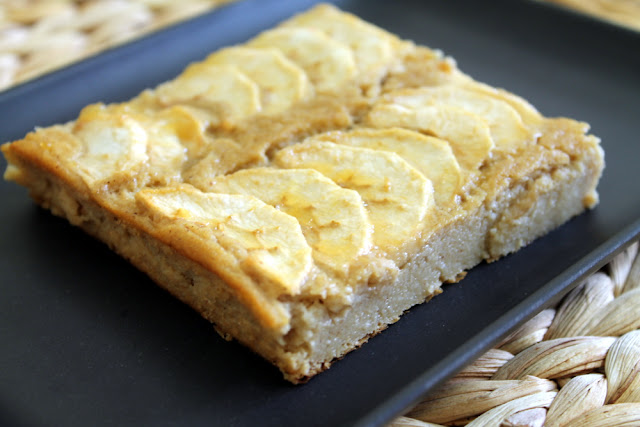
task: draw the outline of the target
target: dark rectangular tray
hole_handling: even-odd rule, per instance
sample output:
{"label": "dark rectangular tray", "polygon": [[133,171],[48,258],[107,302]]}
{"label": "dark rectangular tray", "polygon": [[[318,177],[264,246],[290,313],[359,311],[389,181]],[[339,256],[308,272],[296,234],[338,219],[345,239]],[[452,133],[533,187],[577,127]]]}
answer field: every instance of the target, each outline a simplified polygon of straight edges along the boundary
{"label": "dark rectangular tray", "polygon": [[[518,252],[495,263],[479,265],[459,284],[447,286],[444,293],[429,303],[413,308],[397,323],[305,385],[293,386],[283,381],[277,370],[238,344],[224,342],[204,320],[102,245],[63,221],[34,206],[23,189],[8,182],[0,185],[0,425],[137,425],[225,425],[382,425],[404,410],[423,394],[492,346],[498,339],[545,307],[558,301],[577,281],[598,268],[640,233],[640,54],[640,37],[635,33],[530,1],[398,1],[344,0],[337,4],[399,35],[442,50],[456,58],[461,69],[482,81],[506,88],[527,98],[546,115],[565,115],[589,122],[605,148],[607,168],[600,184],[601,204]],[[0,94],[0,141],[18,139],[32,128],[73,119],[84,105],[95,101],[118,102],[177,74],[185,65],[222,46],[240,42],[314,3],[310,1],[245,0],[98,56]]]}

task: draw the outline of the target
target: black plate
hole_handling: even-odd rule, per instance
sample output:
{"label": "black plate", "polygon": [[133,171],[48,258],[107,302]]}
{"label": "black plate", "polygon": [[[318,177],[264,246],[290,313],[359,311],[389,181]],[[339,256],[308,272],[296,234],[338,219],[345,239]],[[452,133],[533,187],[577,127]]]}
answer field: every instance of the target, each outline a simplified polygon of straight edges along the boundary
{"label": "black plate", "polygon": [[[107,249],[68,224],[33,206],[23,189],[8,183],[0,183],[0,424],[5,425],[382,425],[410,405],[415,399],[487,349],[504,334],[562,296],[576,281],[603,265],[617,251],[640,233],[640,140],[640,39],[637,34],[532,2],[516,1],[352,1],[337,2],[343,7],[402,36],[441,49],[457,58],[462,69],[479,79],[525,96],[547,115],[566,115],[590,122],[606,151],[607,169],[600,186],[601,204],[596,210],[580,216],[521,251],[498,262],[477,267],[460,284],[450,286],[432,302],[412,309],[396,324],[305,385],[294,387],[283,381],[276,369],[235,343],[223,342],[206,322]],[[87,102],[123,100],[177,73],[187,63],[223,45],[240,42],[313,2],[247,0],[104,54],[0,95],[0,140],[19,138],[34,126],[72,119]]]}

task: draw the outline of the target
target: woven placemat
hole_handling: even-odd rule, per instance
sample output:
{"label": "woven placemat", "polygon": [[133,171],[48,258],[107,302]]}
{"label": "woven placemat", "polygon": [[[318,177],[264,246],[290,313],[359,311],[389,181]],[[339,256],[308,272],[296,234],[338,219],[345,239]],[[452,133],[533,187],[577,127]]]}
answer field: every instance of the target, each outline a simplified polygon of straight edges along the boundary
{"label": "woven placemat", "polygon": [[591,276],[568,294],[557,307],[544,310],[510,335],[498,345],[430,394],[404,416],[390,424],[395,427],[406,426],[462,425],[473,426],[640,426],[640,317],[640,258],[637,241],[612,260],[605,268]]}
{"label": "woven placemat", "polygon": [[543,0],[573,9],[619,25],[627,27],[631,29],[640,31],[640,0]]}
{"label": "woven placemat", "polygon": [[0,0],[0,90],[28,80],[142,35],[212,9],[232,0],[182,0],[178,1],[164,0]]}

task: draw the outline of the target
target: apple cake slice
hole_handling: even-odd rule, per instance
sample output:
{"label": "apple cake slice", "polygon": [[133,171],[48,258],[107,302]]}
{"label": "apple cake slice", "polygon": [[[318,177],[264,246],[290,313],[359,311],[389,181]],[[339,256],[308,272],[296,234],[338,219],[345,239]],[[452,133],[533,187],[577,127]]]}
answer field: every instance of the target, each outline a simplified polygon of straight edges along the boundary
{"label": "apple cake slice", "polygon": [[27,187],[35,201],[100,239],[210,321],[224,338],[236,339],[277,366],[292,383],[308,379],[398,319],[404,311],[440,293],[443,283],[459,281],[466,271],[483,260],[494,260],[519,248],[597,203],[596,186],[603,168],[603,152],[586,124],[563,118],[545,118],[527,102],[511,93],[479,83],[458,70],[453,60],[436,51],[408,42],[329,5],[320,5],[239,46],[227,47],[186,68],[179,76],[124,103],[87,105],[74,122],[40,129],[1,147],[9,163],[4,177]]}

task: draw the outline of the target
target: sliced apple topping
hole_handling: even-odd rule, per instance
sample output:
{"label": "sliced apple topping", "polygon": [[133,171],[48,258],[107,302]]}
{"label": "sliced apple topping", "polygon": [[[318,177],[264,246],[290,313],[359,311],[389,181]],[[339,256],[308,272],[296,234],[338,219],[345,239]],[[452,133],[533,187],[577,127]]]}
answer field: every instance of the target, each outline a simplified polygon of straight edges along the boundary
{"label": "sliced apple topping", "polygon": [[535,124],[540,122],[543,118],[536,108],[527,101],[520,97],[504,90],[500,89],[469,79],[464,85],[464,87],[475,92],[492,97],[505,102],[515,109],[526,124]]}
{"label": "sliced apple topping", "polygon": [[305,238],[313,250],[313,256],[316,261],[338,273],[346,274],[350,263],[360,255],[368,252],[371,248],[372,227],[368,220],[361,198],[356,191],[343,188],[315,170],[309,169],[290,169],[254,168],[239,171],[233,174],[216,178],[206,190],[236,194],[244,194],[253,196],[296,218],[300,224]]}
{"label": "sliced apple topping", "polygon": [[90,186],[119,172],[134,174],[148,159],[147,151],[148,135],[144,127],[130,116],[124,113],[113,113],[106,106],[95,104],[83,109],[73,128],[74,133],[82,143],[84,149],[77,160],[78,166],[86,183]]}
{"label": "sliced apple topping", "polygon": [[182,166],[187,159],[186,150],[178,136],[173,130],[162,125],[149,127],[149,137],[153,142],[148,148],[150,178],[154,181],[163,183],[176,182],[180,180]]}
{"label": "sliced apple topping", "polygon": [[[299,224],[296,219],[251,196],[210,193],[205,193],[189,186],[182,186],[177,188],[147,189],[141,191],[136,195],[137,199],[143,206],[154,214],[175,221],[186,223],[195,232],[190,234],[190,238],[202,240],[206,234],[196,231],[204,227],[213,234],[207,244],[213,248],[221,246],[238,260],[238,264],[248,276],[255,278],[266,278],[280,293],[291,295],[299,293],[302,284],[312,265],[311,250],[303,235]],[[180,235],[176,235],[174,244],[179,247],[190,244],[188,240],[182,240]]]}
{"label": "sliced apple topping", "polygon": [[196,63],[191,65],[175,79],[160,86],[156,90],[157,97],[161,104],[165,106],[180,104],[186,104],[207,110],[214,114],[221,114],[224,119],[231,120],[242,119],[261,110],[260,97],[260,91],[259,86],[236,67],[224,64]]}
{"label": "sliced apple topping", "polygon": [[433,206],[433,188],[429,180],[395,153],[335,144],[330,142],[317,141],[290,146],[276,153],[274,160],[275,164],[284,168],[309,168],[314,169],[331,179],[342,187],[356,190],[364,201],[374,230],[373,241],[382,250],[396,249],[406,242],[416,237],[423,225],[426,214]]}
{"label": "sliced apple topping", "polygon": [[233,65],[257,84],[260,89],[260,98],[263,112],[270,113],[277,113],[287,109],[295,102],[306,99],[313,94],[313,88],[304,71],[288,59],[278,49],[269,49],[242,47],[231,47],[212,54],[205,60],[205,64],[222,65]]}
{"label": "sliced apple topping", "polygon": [[324,4],[314,8],[312,13],[306,13],[295,17],[285,22],[283,27],[294,27],[313,28],[322,31],[335,40],[345,44],[353,51],[359,74],[367,79],[381,77],[393,59],[393,36],[378,28],[361,20],[353,15],[342,12],[332,6]]}
{"label": "sliced apple topping", "polygon": [[494,146],[489,127],[483,119],[476,115],[457,107],[443,106],[429,106],[409,108],[398,105],[381,103],[373,107],[367,117],[367,123],[371,126],[378,128],[400,127],[434,135],[448,142],[461,168],[467,171],[476,171],[489,155]]}
{"label": "sliced apple topping", "polygon": [[205,135],[207,123],[199,117],[198,112],[188,107],[180,105],[176,105],[162,110],[157,114],[157,118],[162,121],[162,126],[166,131],[175,135],[187,151],[188,158],[196,158],[203,154],[209,143]]}
{"label": "sliced apple topping", "polygon": [[339,87],[348,80],[354,77],[356,73],[356,67],[353,53],[346,45],[331,38],[321,31],[310,28],[278,28],[263,33],[248,43],[250,47],[266,48],[270,47],[277,48],[289,59],[304,69],[311,81],[318,91],[330,91]]}
{"label": "sliced apple topping", "polygon": [[454,85],[439,86],[400,90],[389,94],[385,96],[385,102],[413,109],[425,107],[432,107],[445,106],[459,108],[481,117],[489,126],[496,148],[513,148],[532,138],[530,133],[524,125],[518,112],[505,101]]}
{"label": "sliced apple topping", "polygon": [[446,141],[401,128],[379,129],[367,129],[363,128],[347,132],[336,131],[317,135],[307,140],[320,141],[328,141],[340,144],[393,152],[397,154],[419,171],[434,184],[434,197],[439,206],[444,206],[452,202],[463,182],[459,165],[449,145]]}

